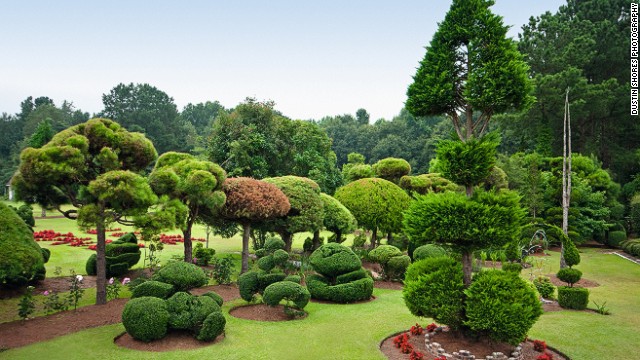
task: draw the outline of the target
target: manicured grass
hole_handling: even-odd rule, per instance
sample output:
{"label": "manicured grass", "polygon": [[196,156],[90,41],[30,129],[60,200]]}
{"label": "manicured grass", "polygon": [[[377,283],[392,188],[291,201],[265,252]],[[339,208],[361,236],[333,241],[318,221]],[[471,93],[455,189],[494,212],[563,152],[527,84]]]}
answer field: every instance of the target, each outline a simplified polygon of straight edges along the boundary
{"label": "manicured grass", "polygon": [[[335,305],[310,303],[306,308],[310,315],[302,320],[283,322],[259,322],[235,318],[229,315],[230,304],[224,304],[224,311],[227,319],[226,337],[221,343],[195,350],[160,353],[143,352],[120,348],[113,343],[113,338],[125,330],[122,325],[112,325],[84,331],[22,348],[6,351],[0,356],[4,359],[46,358],[51,359],[83,359],[87,358],[122,359],[244,359],[385,359],[378,349],[379,342],[388,335],[401,329],[407,328],[419,320],[412,316],[402,304],[401,292],[397,291],[376,289],[374,293],[377,299],[368,303],[352,305]],[[243,304],[243,300],[236,300],[234,304]]]}

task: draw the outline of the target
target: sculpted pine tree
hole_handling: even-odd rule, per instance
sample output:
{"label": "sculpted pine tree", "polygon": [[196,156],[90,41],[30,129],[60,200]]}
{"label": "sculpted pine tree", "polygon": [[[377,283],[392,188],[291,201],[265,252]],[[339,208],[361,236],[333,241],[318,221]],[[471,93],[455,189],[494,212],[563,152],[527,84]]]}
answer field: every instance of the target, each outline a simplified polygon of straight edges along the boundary
{"label": "sculpted pine tree", "polygon": [[192,262],[192,248],[191,233],[193,224],[205,217],[215,217],[225,203],[226,196],[222,190],[222,185],[226,177],[225,171],[215,163],[199,160],[189,154],[172,152],[167,152],[158,158],[154,169],[150,176],[150,184],[157,195],[167,195],[172,199],[176,199],[185,205],[188,210],[187,216],[181,229],[184,237],[184,262]]}
{"label": "sculpted pine tree", "polygon": [[[55,208],[68,218],[77,220],[82,227],[97,227],[97,289],[96,304],[106,304],[106,287],[105,230],[112,222],[126,222],[126,217],[145,214],[148,208],[157,200],[146,180],[137,173],[145,169],[157,156],[153,144],[141,134],[129,132],[111,120],[97,118],[72,127],[57,134],[41,148],[27,148],[21,153],[19,171],[14,175],[13,182],[19,197],[30,203],[39,203],[42,207]],[[63,204],[71,204],[72,208],[68,210],[61,209]]]}
{"label": "sculpted pine tree", "polygon": [[249,243],[251,228],[252,224],[260,223],[267,220],[284,216],[290,211],[290,204],[288,199],[282,191],[274,185],[267,182],[244,177],[237,178],[229,178],[224,181],[222,189],[226,195],[226,202],[222,209],[221,214],[225,219],[237,222],[243,226],[243,238],[242,261],[241,273],[245,273],[248,269]]}

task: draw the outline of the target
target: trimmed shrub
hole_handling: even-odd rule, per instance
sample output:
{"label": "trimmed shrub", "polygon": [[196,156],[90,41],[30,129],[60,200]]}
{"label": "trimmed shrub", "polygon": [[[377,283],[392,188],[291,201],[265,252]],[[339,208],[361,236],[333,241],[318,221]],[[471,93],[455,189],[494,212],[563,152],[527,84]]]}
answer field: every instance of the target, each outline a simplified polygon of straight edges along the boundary
{"label": "trimmed shrub", "polygon": [[194,248],[193,255],[196,265],[201,266],[207,266],[212,259],[215,254],[215,249],[211,248],[205,248],[202,243],[197,243]]}
{"label": "trimmed shrub", "polygon": [[461,264],[449,257],[433,257],[414,262],[407,270],[404,283],[403,296],[406,305],[412,314],[421,317],[430,317],[439,323],[449,325],[453,330],[461,328],[463,317],[463,274]]}
{"label": "trimmed shrub", "polygon": [[106,277],[118,277],[123,275],[127,273],[129,269],[129,264],[125,262],[121,262],[123,263],[117,263],[109,265],[108,265],[106,273]]}
{"label": "trimmed shrub", "polygon": [[396,247],[391,245],[381,245],[370,251],[368,255],[370,260],[377,263],[381,264],[385,264],[392,258],[396,256],[401,256],[402,252]]}
{"label": "trimmed shrub", "polygon": [[282,273],[270,273],[258,272],[258,291],[261,295],[265,288],[270,285],[277,282],[282,281],[286,278],[286,274]]}
{"label": "trimmed shrub", "polygon": [[128,243],[137,244],[137,239],[134,233],[130,232],[123,235],[114,242],[118,242],[123,243]]}
{"label": "trimmed shrub", "polygon": [[106,244],[105,251],[105,255],[108,257],[116,257],[123,254],[130,253],[139,253],[140,249],[137,244],[129,243],[121,243],[114,242]]}
{"label": "trimmed shrub", "polygon": [[549,278],[544,276],[539,276],[532,281],[541,296],[546,299],[554,299],[555,287],[551,282]]}
{"label": "trimmed shrub", "polygon": [[167,299],[168,298],[175,293],[174,286],[170,284],[165,283],[151,280],[152,281],[146,281],[136,286],[132,291],[132,298],[147,297],[155,297],[163,299]]}
{"label": "trimmed shrub", "polygon": [[463,323],[473,331],[485,335],[494,340],[506,342],[516,345],[524,340],[529,330],[542,313],[542,309],[535,290],[532,285],[521,278],[516,273],[497,270],[487,270],[477,274],[468,289],[464,291],[466,296],[465,309],[466,319]]}
{"label": "trimmed shrub", "polygon": [[396,279],[403,280],[404,276],[406,270],[411,263],[410,257],[406,255],[400,255],[402,256],[397,256],[390,259],[386,264],[384,268],[384,272],[389,279]]}
{"label": "trimmed shrub", "polygon": [[573,284],[577,283],[581,278],[583,273],[579,270],[570,268],[563,268],[565,269],[560,269],[557,274],[557,276],[560,280],[565,282],[569,284],[570,287],[573,287]]}
{"label": "trimmed shrub", "polygon": [[337,284],[342,284],[347,283],[361,279],[367,277],[368,275],[367,271],[363,268],[344,274],[340,275],[336,277],[335,282]]}
{"label": "trimmed shrub", "polygon": [[294,282],[294,283],[301,284],[302,279],[300,275],[287,275],[283,281],[287,281]]}
{"label": "trimmed shrub", "polygon": [[46,263],[49,261],[51,254],[51,253],[50,249],[46,248],[42,248],[40,249],[41,251],[43,256],[43,260],[45,264]]}
{"label": "trimmed shrub", "polygon": [[277,250],[286,248],[285,247],[285,243],[282,239],[275,237],[271,237],[266,240],[264,247],[264,250],[269,253],[273,253]]}
{"label": "trimmed shrub", "polygon": [[88,259],[85,265],[85,269],[87,274],[93,276],[97,275],[97,254],[93,253]]}
{"label": "trimmed shrub", "polygon": [[122,315],[122,322],[127,332],[134,338],[145,342],[149,342],[153,340],[159,339],[165,336],[168,328],[169,314],[165,301],[161,299],[153,297],[141,297],[128,301],[124,308]]}
{"label": "trimmed shrub", "polygon": [[447,256],[447,253],[445,249],[435,244],[428,244],[417,247],[413,252],[413,257],[414,261],[418,261],[426,258]]}
{"label": "trimmed shrub", "polygon": [[18,286],[22,286],[34,280],[41,279],[46,272],[44,265],[44,256],[39,245],[34,240],[32,231],[29,227],[16,213],[3,203],[0,203],[0,287],[5,286],[11,287]]}
{"label": "trimmed shrub", "polygon": [[259,258],[257,262],[259,269],[260,269],[267,272],[272,270],[275,266],[276,265],[273,256],[269,255]]}
{"label": "trimmed shrub", "polygon": [[258,291],[259,288],[258,283],[258,276],[257,272],[251,271],[240,275],[237,281],[241,298],[246,301],[249,302],[253,301],[254,296]]}
{"label": "trimmed shrub", "polygon": [[342,284],[330,285],[326,278],[318,275],[312,275],[307,278],[307,286],[312,297],[315,299],[330,301],[338,303],[349,303],[366,300],[370,298],[373,291],[374,282],[372,278],[368,277]]}
{"label": "trimmed shrub", "polygon": [[170,263],[159,270],[153,275],[152,279],[174,285],[176,291],[186,291],[190,289],[202,286],[208,284],[208,279],[203,270],[196,265],[179,261]]}
{"label": "trimmed shrub", "polygon": [[610,231],[608,236],[607,245],[614,247],[620,247],[621,243],[626,240],[627,240],[627,235],[625,231],[624,230],[621,230],[617,231]]}
{"label": "trimmed shrub", "polygon": [[219,312],[220,308],[213,298],[206,296],[195,296],[185,292],[177,292],[166,300],[167,310],[169,313],[169,319],[168,323],[170,328],[197,331],[208,315],[213,312]]}
{"label": "trimmed shrub", "polygon": [[139,252],[135,252],[137,253],[125,253],[118,256],[111,257],[107,257],[107,263],[110,264],[116,264],[123,263],[127,265],[127,269],[132,267],[138,263],[141,257],[141,253]]}
{"label": "trimmed shrub", "polygon": [[502,263],[502,270],[516,273],[520,273],[522,269],[523,269],[521,264],[519,263],[511,263],[506,262]]}
{"label": "trimmed shrub", "polygon": [[582,310],[586,309],[588,303],[589,293],[588,289],[584,288],[575,287],[559,286],[558,289],[558,302],[561,307],[569,309]]}
{"label": "trimmed shrub", "polygon": [[210,291],[208,292],[203,294],[200,296],[204,296],[212,298],[220,307],[223,305],[224,301],[222,297],[218,294],[214,292]]}
{"label": "trimmed shrub", "polygon": [[328,243],[315,250],[311,255],[309,260],[315,271],[325,276],[333,278],[342,274],[357,270],[361,268],[362,264],[359,258],[352,250],[347,247],[337,243]]}
{"label": "trimmed shrub", "polygon": [[367,240],[367,236],[363,233],[360,234],[354,237],[352,247],[355,248],[363,248]]}
{"label": "trimmed shrub", "polygon": [[405,160],[400,158],[396,158],[388,157],[390,158],[381,159],[371,167],[376,176],[395,183],[397,184],[401,177],[408,175],[411,171],[411,167],[409,163]]}
{"label": "trimmed shrub", "polygon": [[628,240],[621,243],[621,248],[626,252],[633,256],[640,257],[640,240]]}
{"label": "trimmed shrub", "polygon": [[581,259],[578,249],[572,241],[566,237],[564,237],[564,258],[567,266],[571,267],[579,264]]}
{"label": "trimmed shrub", "polygon": [[211,312],[206,318],[203,323],[202,327],[197,335],[197,339],[201,341],[213,341],[217,337],[224,332],[224,329],[226,324],[226,320],[224,316],[221,312]]}
{"label": "trimmed shrub", "polygon": [[311,295],[306,288],[296,283],[288,281],[283,281],[274,283],[265,288],[263,296],[263,300],[267,305],[274,306],[278,305],[282,299],[294,304],[296,308],[302,310],[308,303]]}

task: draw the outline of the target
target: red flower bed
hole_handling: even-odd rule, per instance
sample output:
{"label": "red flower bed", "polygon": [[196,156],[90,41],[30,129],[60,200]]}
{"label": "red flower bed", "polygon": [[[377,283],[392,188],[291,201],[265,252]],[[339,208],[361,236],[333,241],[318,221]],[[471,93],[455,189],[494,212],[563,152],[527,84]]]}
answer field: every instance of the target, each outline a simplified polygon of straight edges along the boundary
{"label": "red flower bed", "polygon": [[52,242],[51,245],[60,245],[67,244],[74,247],[85,246],[93,242],[90,237],[80,238],[76,237],[73,233],[69,232],[65,234],[62,234],[53,230],[44,230],[40,231],[34,232],[34,239],[37,241],[43,241]]}

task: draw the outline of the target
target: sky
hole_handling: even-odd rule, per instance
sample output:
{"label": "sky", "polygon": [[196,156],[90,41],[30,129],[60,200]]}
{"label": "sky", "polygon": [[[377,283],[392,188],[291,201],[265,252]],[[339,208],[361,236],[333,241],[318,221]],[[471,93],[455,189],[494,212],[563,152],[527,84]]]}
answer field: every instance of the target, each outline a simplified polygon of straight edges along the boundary
{"label": "sky", "polygon": [[[353,114],[360,108],[366,108],[373,121],[380,118],[390,119],[399,113],[406,100],[406,91],[432,37],[449,9],[450,1],[407,0],[403,1],[349,0],[297,1],[292,0],[182,1],[145,0],[75,1],[26,0],[0,2],[0,113],[18,113],[20,102],[28,97],[49,96],[58,106],[66,99],[85,112],[96,113],[102,110],[102,96],[120,83],[149,83],[171,96],[180,110],[187,104],[218,100],[225,107],[233,107],[248,97],[275,101],[277,110],[294,119],[319,119],[326,115]],[[560,0],[519,1],[515,0],[497,0],[492,10],[503,17],[505,24],[511,26],[509,36],[515,37],[530,16],[537,16],[547,11],[555,12],[565,2]]]}

